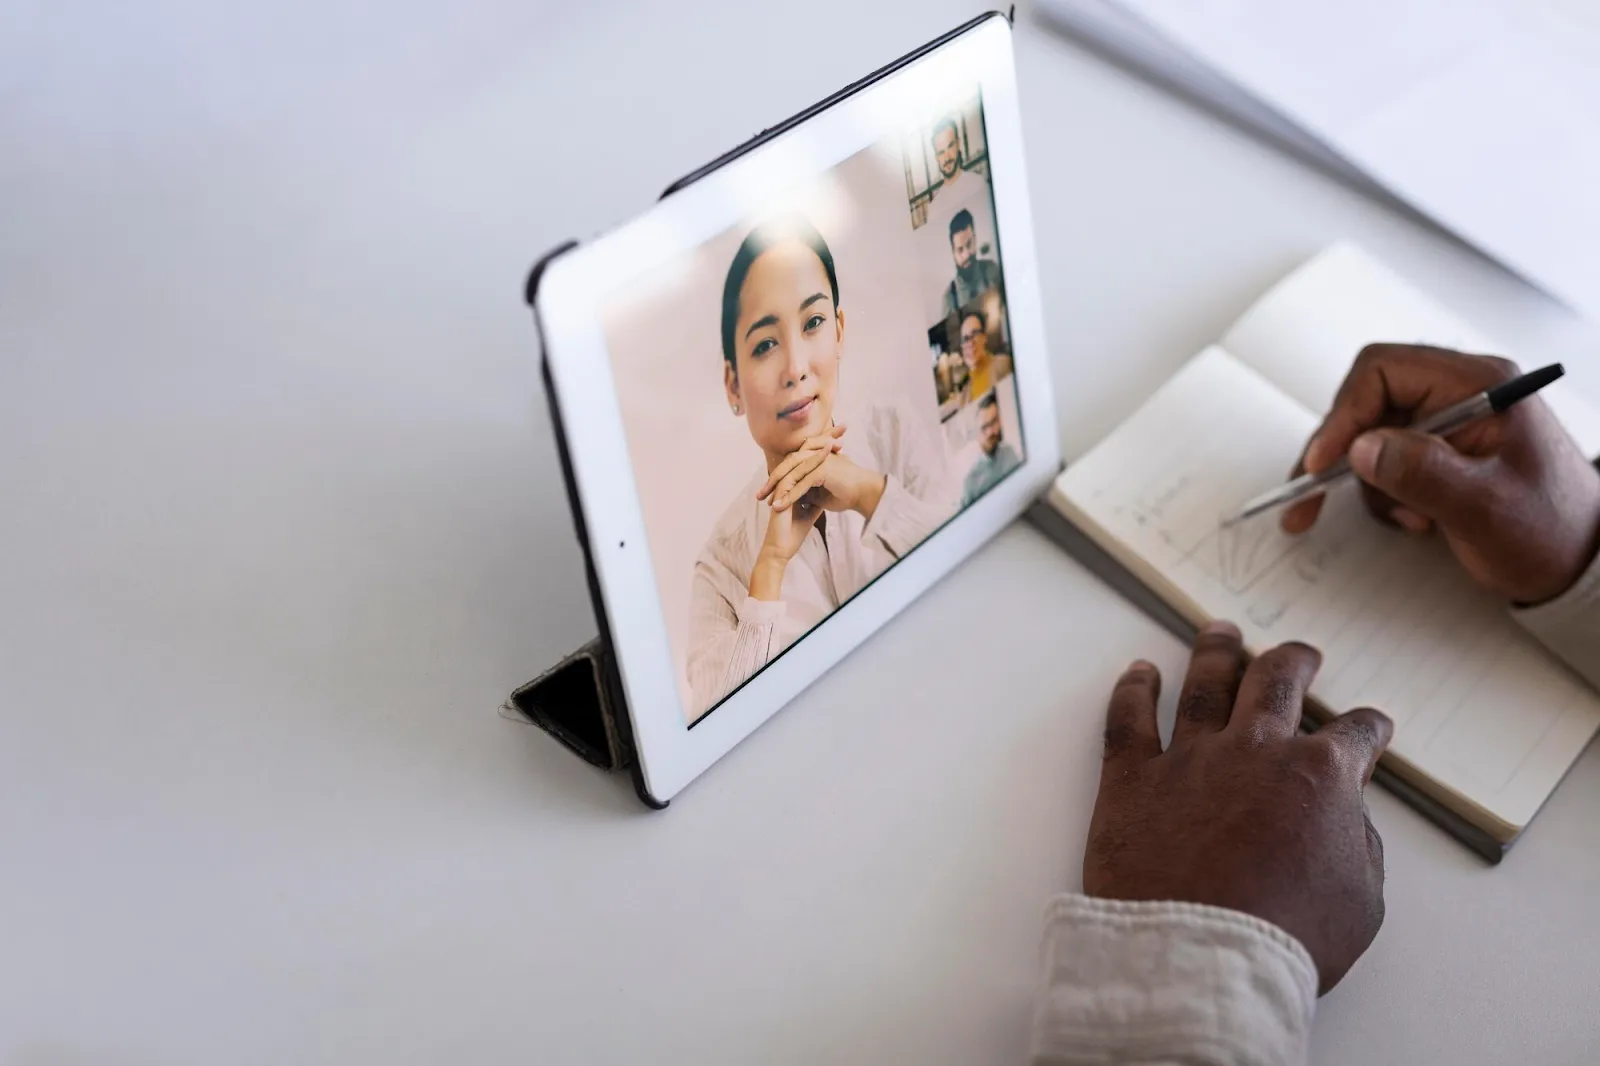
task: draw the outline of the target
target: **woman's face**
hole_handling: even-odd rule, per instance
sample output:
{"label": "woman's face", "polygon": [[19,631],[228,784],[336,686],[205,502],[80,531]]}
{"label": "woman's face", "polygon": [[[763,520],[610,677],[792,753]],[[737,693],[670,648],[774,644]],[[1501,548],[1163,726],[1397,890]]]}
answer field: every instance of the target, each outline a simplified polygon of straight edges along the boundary
{"label": "woman's face", "polygon": [[969,369],[976,369],[987,357],[987,338],[981,320],[974,316],[969,316],[960,323],[960,339],[963,358]]}
{"label": "woman's face", "polygon": [[772,461],[779,460],[831,425],[844,329],[844,316],[833,304],[829,282],[821,260],[807,245],[795,239],[774,245],[754,260],[739,292],[739,311],[735,333],[736,370],[725,363],[725,384],[730,405],[745,416],[752,437]]}

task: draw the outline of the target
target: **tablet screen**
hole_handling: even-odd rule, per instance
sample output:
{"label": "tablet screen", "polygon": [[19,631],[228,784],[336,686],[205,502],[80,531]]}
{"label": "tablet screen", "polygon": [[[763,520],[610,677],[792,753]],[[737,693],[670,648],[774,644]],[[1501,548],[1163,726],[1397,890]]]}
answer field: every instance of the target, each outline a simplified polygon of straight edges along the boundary
{"label": "tablet screen", "polygon": [[1020,467],[1024,454],[981,96],[975,88],[858,152],[820,176],[772,193],[771,210],[725,231],[676,261],[620,288],[604,304],[602,321],[674,662],[689,725],[704,716],[962,510]]}

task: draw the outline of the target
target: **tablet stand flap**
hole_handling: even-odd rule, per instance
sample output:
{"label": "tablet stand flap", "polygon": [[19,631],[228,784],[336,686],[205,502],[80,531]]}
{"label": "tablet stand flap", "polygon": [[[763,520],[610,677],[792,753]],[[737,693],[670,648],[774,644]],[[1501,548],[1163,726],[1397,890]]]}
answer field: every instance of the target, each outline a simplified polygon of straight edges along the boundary
{"label": "tablet stand flap", "polygon": [[586,761],[608,771],[621,771],[633,765],[635,757],[629,730],[618,722],[618,716],[626,713],[621,701],[615,697],[610,679],[615,676],[606,643],[598,636],[511,694],[502,710],[531,721]]}

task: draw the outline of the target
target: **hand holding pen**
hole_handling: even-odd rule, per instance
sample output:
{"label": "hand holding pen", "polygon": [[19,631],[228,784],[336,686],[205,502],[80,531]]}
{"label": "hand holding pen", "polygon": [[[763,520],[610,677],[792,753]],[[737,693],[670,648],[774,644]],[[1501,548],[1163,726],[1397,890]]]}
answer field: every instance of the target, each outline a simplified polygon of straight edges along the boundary
{"label": "hand holding pen", "polygon": [[[1560,376],[1560,367],[1544,369],[1519,380],[1517,368],[1506,360],[1413,345],[1372,345],[1362,351],[1339,390],[1331,410],[1307,447],[1298,474],[1335,475],[1275,505],[1290,505],[1280,519],[1287,532],[1302,533],[1314,526],[1323,504],[1322,491],[1336,479],[1342,460],[1363,483],[1367,504],[1376,515],[1419,535],[1441,533],[1467,572],[1485,586],[1518,603],[1541,603],[1569,589],[1594,561],[1600,546],[1600,475],[1545,404],[1527,396]],[[1517,382],[1517,388],[1487,394]],[[1429,424],[1447,428],[1423,431]]]}
{"label": "hand holding pen", "polygon": [[[1446,438],[1468,425],[1506,410],[1564,375],[1564,368],[1557,363],[1473,393],[1408,427],[1417,434]],[[1273,508],[1286,505],[1324,493],[1326,489],[1354,475],[1348,455],[1315,473],[1305,472],[1279,488],[1271,490],[1247,502],[1238,513],[1224,522],[1224,526],[1236,524]]]}

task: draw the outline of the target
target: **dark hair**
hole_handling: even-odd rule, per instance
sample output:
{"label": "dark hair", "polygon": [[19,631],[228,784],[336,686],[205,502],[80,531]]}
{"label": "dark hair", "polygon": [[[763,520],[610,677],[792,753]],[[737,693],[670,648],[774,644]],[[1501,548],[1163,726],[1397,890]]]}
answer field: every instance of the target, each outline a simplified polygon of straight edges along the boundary
{"label": "dark hair", "polygon": [[968,317],[975,317],[979,320],[981,329],[987,333],[987,317],[980,308],[974,307],[961,313],[958,322],[958,328],[960,322],[964,322]]}
{"label": "dark hair", "polygon": [[974,217],[968,209],[962,208],[953,215],[949,227],[949,237],[952,243],[956,234],[967,229],[975,229]]}
{"label": "dark hair", "polygon": [[959,148],[960,134],[955,119],[950,116],[946,116],[934,124],[930,136],[930,142],[936,140],[941,132],[947,127],[956,137]]}
{"label": "dark hair", "polygon": [[997,407],[998,402],[995,390],[992,389],[985,393],[978,403],[978,408],[980,412],[985,408],[990,407]]}
{"label": "dark hair", "polygon": [[820,260],[828,280],[835,309],[839,301],[839,289],[834,260],[827,244],[819,232],[805,219],[795,216],[759,225],[747,235],[739,247],[730,265],[725,281],[722,300],[721,337],[724,357],[728,364],[736,369],[736,332],[742,286],[754,262],[765,252],[785,240],[794,239],[806,245]]}

